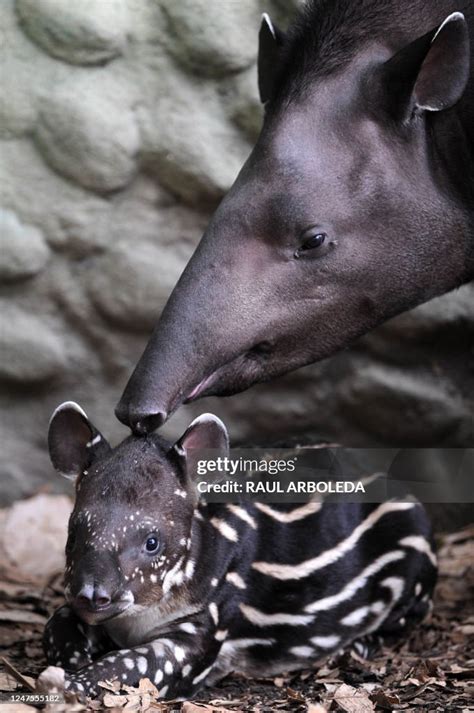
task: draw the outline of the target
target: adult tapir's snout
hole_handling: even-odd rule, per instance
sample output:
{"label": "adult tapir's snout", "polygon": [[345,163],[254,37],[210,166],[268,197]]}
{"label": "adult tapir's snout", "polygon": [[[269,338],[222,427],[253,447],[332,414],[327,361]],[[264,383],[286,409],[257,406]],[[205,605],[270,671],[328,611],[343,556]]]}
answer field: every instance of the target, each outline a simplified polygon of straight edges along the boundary
{"label": "adult tapir's snout", "polygon": [[[116,409],[117,418],[138,433],[148,433],[161,425],[180,404],[191,401],[203,395],[234,393],[253,382],[262,362],[266,360],[272,348],[268,339],[268,323],[272,318],[271,288],[265,276],[265,247],[255,242],[246,247],[236,240],[235,231],[227,224],[224,228],[216,216],[173,292]],[[267,313],[265,319],[261,317],[261,310]]]}

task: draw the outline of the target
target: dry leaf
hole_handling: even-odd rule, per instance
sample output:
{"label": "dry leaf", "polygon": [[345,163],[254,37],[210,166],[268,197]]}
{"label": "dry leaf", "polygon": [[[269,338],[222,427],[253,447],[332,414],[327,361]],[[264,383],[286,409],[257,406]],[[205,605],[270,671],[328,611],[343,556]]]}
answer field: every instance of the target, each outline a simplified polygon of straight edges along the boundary
{"label": "dry leaf", "polygon": [[109,691],[115,692],[119,692],[121,689],[121,683],[116,679],[112,680],[108,680],[98,682],[99,687],[103,688]]}
{"label": "dry leaf", "polygon": [[14,691],[20,685],[17,681],[13,676],[9,674],[4,672],[0,672],[0,691]]}
{"label": "dry leaf", "polygon": [[306,700],[302,694],[297,691],[292,689],[288,687],[286,690],[286,693],[289,699],[296,700],[296,701],[305,703],[307,701]]}
{"label": "dry leaf", "polygon": [[185,701],[182,706],[181,713],[236,713],[236,711],[231,711],[230,709],[222,708],[218,708],[214,706],[206,704],[200,704],[189,701]]}
{"label": "dry leaf", "polygon": [[140,694],[149,694],[153,697],[158,697],[158,690],[154,684],[147,678],[142,678],[139,682],[138,690]]}
{"label": "dry leaf", "polygon": [[355,688],[346,684],[341,684],[334,693],[333,697],[341,709],[347,713],[370,713],[375,710],[375,706],[369,698],[366,692]]}
{"label": "dry leaf", "polygon": [[103,698],[103,703],[106,707],[115,708],[113,707],[122,708],[128,703],[129,697],[126,695],[120,695],[113,693],[106,693]]}
{"label": "dry leaf", "polygon": [[36,613],[23,609],[21,610],[0,610],[0,621],[3,621],[19,623],[36,624],[45,625],[48,618]]}

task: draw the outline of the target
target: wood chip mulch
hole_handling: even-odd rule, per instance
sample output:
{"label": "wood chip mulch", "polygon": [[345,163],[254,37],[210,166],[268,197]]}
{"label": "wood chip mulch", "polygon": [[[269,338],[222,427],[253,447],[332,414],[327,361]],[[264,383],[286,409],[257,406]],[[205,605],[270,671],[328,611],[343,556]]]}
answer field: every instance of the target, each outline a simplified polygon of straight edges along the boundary
{"label": "wood chip mulch", "polygon": [[[101,701],[92,701],[85,705],[72,701],[65,704],[51,704],[42,710],[60,712],[104,710],[117,711],[161,711],[165,713],[220,713],[246,711],[283,711],[317,713],[368,713],[372,711],[396,711],[436,713],[462,713],[474,710],[474,525],[455,533],[439,537],[440,574],[433,613],[407,640],[392,648],[383,648],[370,660],[365,660],[353,653],[342,655],[320,667],[270,679],[249,679],[233,675],[226,678],[216,687],[203,690],[195,701],[182,703],[161,703],[156,697],[156,688],[145,678],[138,688],[122,687],[116,682],[105,682]],[[41,645],[42,630],[48,617],[62,602],[61,575],[53,576],[45,587],[37,579],[20,577],[17,570],[0,565],[0,654],[6,661],[0,672],[0,713],[10,710],[19,713],[42,709],[19,702],[7,704],[10,695],[32,692],[36,678],[45,666]],[[18,682],[13,670],[24,676],[23,685]]]}

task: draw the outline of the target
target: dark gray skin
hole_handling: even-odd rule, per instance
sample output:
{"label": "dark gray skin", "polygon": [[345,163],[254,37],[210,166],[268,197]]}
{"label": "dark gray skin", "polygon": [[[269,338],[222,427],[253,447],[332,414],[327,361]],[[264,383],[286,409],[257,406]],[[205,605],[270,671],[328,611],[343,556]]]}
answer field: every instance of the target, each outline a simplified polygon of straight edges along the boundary
{"label": "dark gray skin", "polygon": [[260,34],[259,87],[267,108],[264,125],[256,146],[228,195],[224,198],[170,298],[116,409],[117,417],[139,434],[161,425],[179,405],[207,395],[229,395],[331,355],[387,319],[471,280],[474,275],[474,90],[470,66],[469,29],[474,30],[472,2],[360,0],[356,3],[318,1],[286,38],[264,17]]}

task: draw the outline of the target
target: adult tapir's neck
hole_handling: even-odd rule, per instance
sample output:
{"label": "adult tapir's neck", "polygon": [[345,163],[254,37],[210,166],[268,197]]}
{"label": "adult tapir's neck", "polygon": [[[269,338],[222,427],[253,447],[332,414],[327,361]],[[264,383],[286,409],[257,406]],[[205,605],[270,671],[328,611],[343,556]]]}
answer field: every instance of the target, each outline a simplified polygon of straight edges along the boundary
{"label": "adult tapir's neck", "polygon": [[462,98],[455,106],[448,110],[434,113],[430,119],[433,157],[438,175],[438,182],[442,191],[447,194],[457,202],[460,216],[464,223],[461,233],[465,242],[466,257],[464,274],[460,275],[459,284],[465,283],[474,278],[474,3],[470,0],[461,0],[457,3],[446,0],[444,2],[432,4],[433,17],[438,21],[440,11],[447,14],[458,11],[464,14],[469,28],[471,69],[469,81]]}
{"label": "adult tapir's neck", "polygon": [[450,111],[441,113],[433,118],[432,145],[434,154],[433,159],[438,184],[443,192],[458,204],[460,219],[463,224],[460,234],[465,243],[465,252],[466,256],[464,273],[459,276],[460,285],[474,278],[474,87],[471,79],[470,94],[466,94],[461,103]]}

